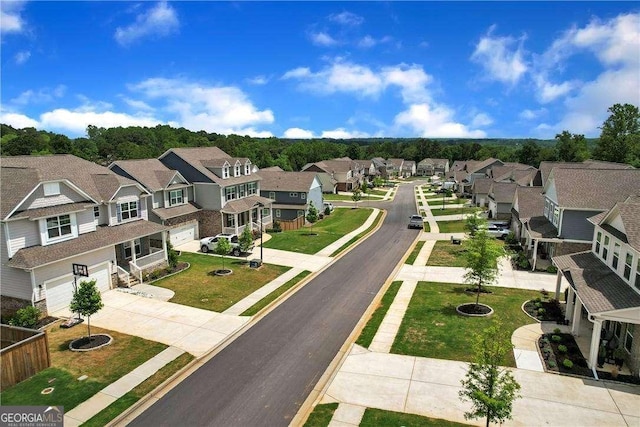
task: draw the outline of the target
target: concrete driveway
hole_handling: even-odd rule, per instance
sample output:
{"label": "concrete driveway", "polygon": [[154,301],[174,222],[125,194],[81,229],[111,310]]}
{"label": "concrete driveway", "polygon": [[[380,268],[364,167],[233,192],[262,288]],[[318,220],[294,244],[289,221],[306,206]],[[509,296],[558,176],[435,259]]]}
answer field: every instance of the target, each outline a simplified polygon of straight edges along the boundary
{"label": "concrete driveway", "polygon": [[[251,319],[247,317],[233,316],[145,297],[119,291],[115,289],[102,294],[104,308],[91,317],[91,324],[106,329],[137,336],[179,348],[197,357],[202,356]],[[65,310],[53,314],[59,317],[72,317],[71,313]]]}

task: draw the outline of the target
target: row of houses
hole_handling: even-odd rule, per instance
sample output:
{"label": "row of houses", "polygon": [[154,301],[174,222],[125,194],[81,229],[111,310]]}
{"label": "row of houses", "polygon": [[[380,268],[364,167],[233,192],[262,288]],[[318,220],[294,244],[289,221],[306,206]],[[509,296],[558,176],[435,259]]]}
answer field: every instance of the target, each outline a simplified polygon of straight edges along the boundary
{"label": "row of houses", "polygon": [[487,207],[490,217],[511,221],[512,230],[521,241],[531,263],[532,269],[545,269],[553,264],[557,269],[557,299],[563,279],[569,283],[565,316],[575,336],[580,333],[581,323],[588,320],[592,328],[588,361],[590,367],[595,369],[599,349],[605,340],[617,342],[619,347],[624,349],[626,363],[634,375],[640,374],[640,303],[640,171],[628,165],[595,161],[577,163],[555,162],[542,162],[538,169],[523,164],[502,162],[496,158],[479,162],[455,162],[448,176],[449,180],[454,182],[459,193],[469,195],[477,206]]}

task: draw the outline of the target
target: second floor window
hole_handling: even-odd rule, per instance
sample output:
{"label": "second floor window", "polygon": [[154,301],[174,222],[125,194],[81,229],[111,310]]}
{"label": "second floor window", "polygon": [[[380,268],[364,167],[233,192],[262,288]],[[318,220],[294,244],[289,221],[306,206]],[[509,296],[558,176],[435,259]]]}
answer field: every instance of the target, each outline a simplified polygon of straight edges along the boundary
{"label": "second floor window", "polygon": [[241,198],[245,197],[246,193],[246,185],[244,184],[242,184],[238,186],[238,197]]}
{"label": "second floor window", "polygon": [[595,248],[596,255],[600,253],[600,248],[601,244],[602,234],[601,232],[597,232]]}
{"label": "second floor window", "polygon": [[269,198],[273,200],[275,200],[276,199],[275,194],[275,192],[269,192]]}
{"label": "second floor window", "polygon": [[229,176],[229,166],[224,166],[222,170],[223,179],[228,178]]}
{"label": "second floor window", "polygon": [[637,265],[636,272],[635,284],[636,288],[640,289],[640,260],[639,260]]}
{"label": "second floor window", "polygon": [[251,182],[247,184],[247,191],[248,195],[255,195],[256,193],[256,184],[255,182]]}
{"label": "second floor window", "polygon": [[96,205],[93,209],[94,214],[94,218],[99,218],[100,214],[100,208],[97,206]]}
{"label": "second floor window", "polygon": [[613,257],[612,260],[612,266],[614,270],[617,270],[618,265],[619,261],[620,251],[620,246],[618,243],[614,243]]}
{"label": "second floor window", "polygon": [[298,197],[298,193],[296,192],[290,192],[289,195],[289,197],[293,198],[297,198]]}
{"label": "second floor window", "polygon": [[302,200],[306,199],[306,193],[301,193],[301,199],[304,199]]}
{"label": "second floor window", "polygon": [[[630,278],[633,259],[633,257],[632,253],[628,252],[629,253],[626,253],[624,270],[623,271],[623,275],[625,279],[629,280]],[[636,282],[636,286],[640,288],[640,279],[639,281],[637,277]],[[640,262],[638,265],[639,270],[638,271],[640,274]]]}
{"label": "second floor window", "polygon": [[170,191],[169,196],[169,202],[170,206],[179,205],[179,204],[183,204],[184,201],[183,196],[183,191],[184,190],[180,189],[178,190],[174,190]]}
{"label": "second floor window", "polygon": [[604,237],[604,241],[602,253],[602,259],[606,261],[607,259],[608,254],[609,238],[610,237],[606,236]]}
{"label": "second floor window", "polygon": [[72,234],[71,220],[70,215],[63,215],[46,219],[47,233],[49,239],[54,239],[70,235]]}
{"label": "second floor window", "polygon": [[120,216],[122,221],[125,221],[139,217],[138,216],[138,201],[133,201],[131,202],[126,202],[119,205],[120,211]]}
{"label": "second floor window", "polygon": [[236,188],[234,185],[233,187],[229,187],[225,188],[225,195],[227,202],[236,198]]}

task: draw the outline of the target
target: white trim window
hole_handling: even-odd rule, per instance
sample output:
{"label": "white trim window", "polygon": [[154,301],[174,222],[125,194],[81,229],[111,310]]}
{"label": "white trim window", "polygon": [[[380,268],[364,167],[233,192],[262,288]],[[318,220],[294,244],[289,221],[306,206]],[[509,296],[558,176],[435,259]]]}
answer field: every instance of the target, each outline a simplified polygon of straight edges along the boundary
{"label": "white trim window", "polygon": [[234,168],[234,176],[236,177],[241,175],[241,166],[238,164],[236,164]]}
{"label": "white trim window", "polygon": [[636,271],[635,284],[636,288],[640,289],[640,259],[639,259],[636,267]]}
{"label": "white trim window", "polygon": [[232,187],[226,187],[225,190],[225,200],[227,201],[234,200],[236,197],[236,187],[234,186],[230,186]]}
{"label": "white trim window", "polygon": [[98,206],[94,206],[93,209],[94,218],[96,218],[96,219],[100,217],[100,207]]}
{"label": "white trim window", "polygon": [[[623,271],[623,276],[626,280],[630,280],[632,266],[633,260],[633,255],[631,252],[627,252],[625,258],[625,263]],[[636,286],[640,288],[640,276],[636,278]],[[640,275],[640,263],[639,261],[638,268],[638,272]]]}
{"label": "white trim window", "polygon": [[301,199],[304,200],[306,199],[306,193],[301,193]]}
{"label": "white trim window", "polygon": [[250,195],[255,195],[256,193],[256,183],[254,182],[249,182],[247,185],[247,194]]}
{"label": "white trim window", "polygon": [[229,167],[228,165],[222,168],[222,178],[224,179],[229,178],[229,172],[230,174]]}
{"label": "white trim window", "polygon": [[235,215],[231,214],[225,214],[225,227],[235,227]]}
{"label": "white trim window", "polygon": [[602,259],[606,262],[608,255],[609,247],[609,243],[610,239],[609,236],[604,235],[604,240],[602,252]]}
{"label": "white trim window", "polygon": [[73,235],[73,230],[72,223],[70,215],[59,215],[61,216],[51,217],[46,219],[47,240],[50,241],[60,240]]}
{"label": "white trim window", "polygon": [[60,193],[60,183],[58,182],[54,182],[50,183],[44,183],[43,186],[44,197],[59,195]]}
{"label": "white trim window", "polygon": [[[132,259],[131,243],[132,242],[128,241],[123,243],[124,258],[127,259]],[[135,239],[134,241],[134,245],[136,256],[139,256],[141,253],[141,244],[140,239]]]}
{"label": "white trim window", "polygon": [[269,198],[273,200],[277,199],[276,198],[275,192],[269,192]]}
{"label": "white trim window", "polygon": [[246,175],[250,175],[250,171],[251,169],[250,164],[248,161],[244,166],[244,174]]}
{"label": "white trim window", "polygon": [[633,345],[633,341],[634,335],[633,337],[634,329],[634,324],[628,323],[627,326],[626,330],[624,346],[626,350],[630,353]]}
{"label": "white trim window", "polygon": [[242,198],[246,196],[246,184],[242,184],[238,186],[238,198]]}
{"label": "white trim window", "polygon": [[294,198],[298,198],[298,193],[296,192],[290,192],[289,195],[289,197]]}
{"label": "white trim window", "polygon": [[559,223],[560,210],[559,207],[554,207],[553,212],[553,225],[557,227],[558,227]]}
{"label": "white trim window", "polygon": [[138,201],[131,201],[127,202],[121,203],[117,205],[118,214],[118,218],[120,222],[124,222],[132,220],[139,218],[139,205]]}
{"label": "white trim window", "polygon": [[599,255],[600,254],[600,250],[602,237],[602,233],[599,231],[598,230],[596,237],[595,249],[595,253]]}
{"label": "white trim window", "polygon": [[176,189],[178,190],[173,190],[169,191],[169,204],[170,206],[181,205],[185,203],[185,202],[183,194],[183,189]]}
{"label": "white trim window", "polygon": [[612,259],[612,266],[614,270],[617,270],[619,261],[620,251],[620,246],[621,245],[616,242],[614,242],[613,256]]}
{"label": "white trim window", "polygon": [[280,209],[276,209],[275,212],[275,216],[278,218],[282,217],[281,216],[281,211]]}

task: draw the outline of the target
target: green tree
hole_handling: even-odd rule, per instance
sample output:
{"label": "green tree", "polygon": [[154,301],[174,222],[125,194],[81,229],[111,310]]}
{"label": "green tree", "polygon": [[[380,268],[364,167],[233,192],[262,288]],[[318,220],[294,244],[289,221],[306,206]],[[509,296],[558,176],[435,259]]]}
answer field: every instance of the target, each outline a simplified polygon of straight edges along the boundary
{"label": "green tree", "polygon": [[308,211],[307,209],[306,219],[311,225],[311,230],[313,230],[313,224],[318,221],[319,217],[319,213],[318,210],[313,203],[313,201],[310,201]]}
{"label": "green tree", "polygon": [[378,188],[382,186],[383,182],[383,180],[381,177],[377,176],[376,176],[373,181],[373,186]]}
{"label": "green tree", "polygon": [[362,198],[362,190],[361,192],[360,188],[357,188],[352,191],[352,197],[351,195],[352,200],[355,204],[356,209],[358,205],[358,203]]}
{"label": "green tree", "polygon": [[519,162],[525,164],[537,167],[539,166],[539,162],[540,148],[533,140],[529,140],[518,150],[517,154]]}
{"label": "green tree", "polygon": [[253,244],[253,234],[250,226],[248,224],[243,230],[243,231],[239,237],[239,242],[238,240],[240,250],[248,256],[248,254]]}
{"label": "green tree", "polygon": [[486,418],[486,427],[492,422],[501,424],[508,419],[511,419],[513,403],[519,396],[520,386],[509,370],[500,367],[505,357],[512,348],[512,344],[503,338],[509,335],[498,323],[476,335],[473,346],[475,362],[469,364],[469,369],[461,383],[463,389],[459,393],[461,400],[471,402],[473,406],[471,411],[464,413],[465,419]]}
{"label": "green tree", "polygon": [[640,111],[637,106],[629,104],[615,104],[607,110],[611,113],[602,125],[600,138],[594,150],[594,158],[601,160],[613,162],[628,163],[635,165],[640,164]]}
{"label": "green tree", "polygon": [[84,280],[80,282],[77,288],[73,293],[73,297],[70,303],[70,310],[74,313],[78,313],[87,318],[88,335],[89,339],[91,338],[90,321],[90,317],[104,307],[100,293],[96,285],[96,280],[94,279],[88,281]]}
{"label": "green tree", "polygon": [[470,235],[470,236],[474,236],[481,227],[486,224],[485,220],[477,215],[468,215],[465,220],[465,225],[464,227]]}
{"label": "green tree", "polygon": [[41,315],[41,311],[37,307],[31,306],[27,306],[18,310],[13,317],[11,317],[8,323],[12,326],[16,326],[26,328],[35,329],[38,321]]}
{"label": "green tree", "polygon": [[178,253],[173,247],[169,239],[166,241],[167,257],[169,267],[173,269],[177,266],[178,262]]}
{"label": "green tree", "polygon": [[589,151],[587,147],[587,142],[584,135],[576,134],[572,134],[565,130],[563,132],[555,136],[556,141],[556,156],[558,161],[571,162],[581,162],[587,159],[589,155]]}
{"label": "green tree", "polygon": [[226,256],[230,253],[232,248],[229,240],[224,237],[220,237],[216,243],[216,245],[214,249],[214,253],[222,257],[222,269],[225,270],[225,260]]}
{"label": "green tree", "polygon": [[504,255],[504,251],[501,245],[483,229],[478,229],[474,235],[465,241],[465,258],[467,271],[464,276],[465,282],[477,287],[476,306],[479,302],[479,297],[483,286],[492,284],[496,279],[499,271],[498,262],[499,258]]}

